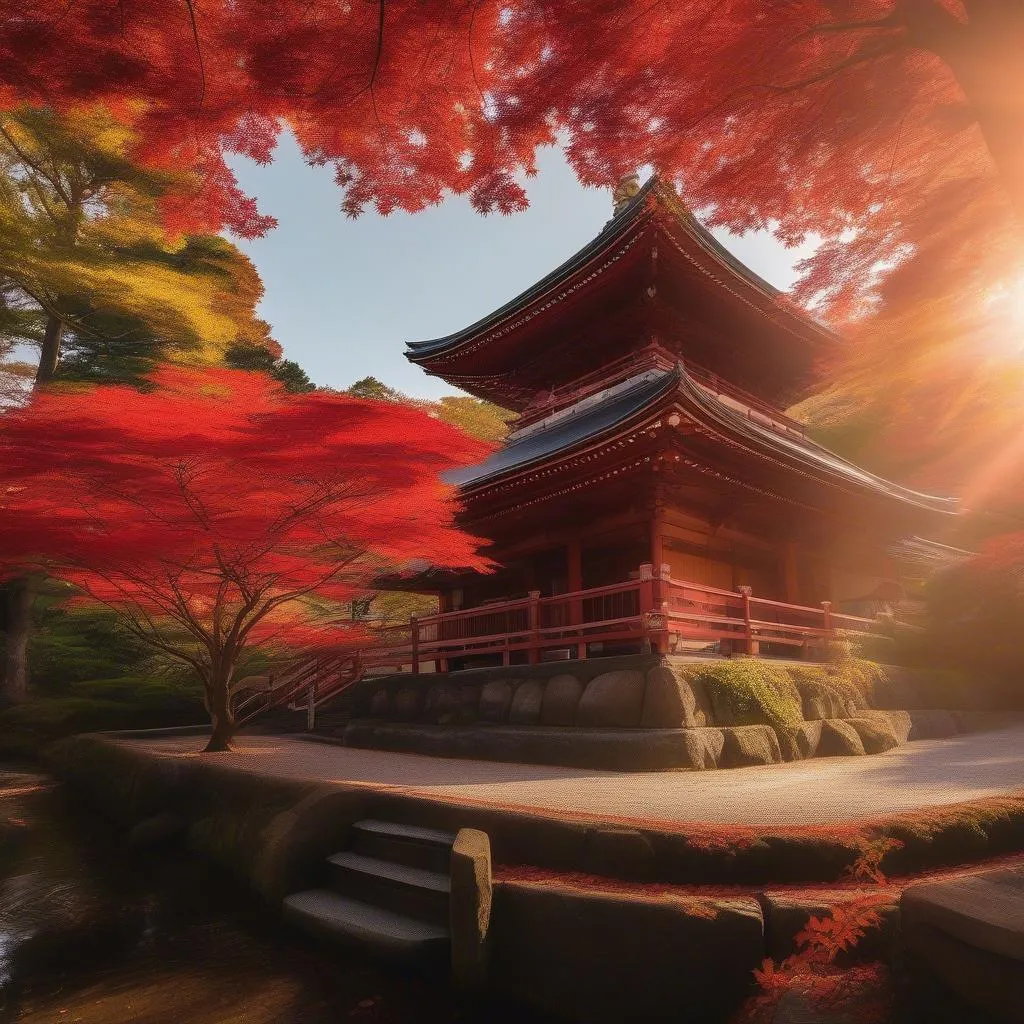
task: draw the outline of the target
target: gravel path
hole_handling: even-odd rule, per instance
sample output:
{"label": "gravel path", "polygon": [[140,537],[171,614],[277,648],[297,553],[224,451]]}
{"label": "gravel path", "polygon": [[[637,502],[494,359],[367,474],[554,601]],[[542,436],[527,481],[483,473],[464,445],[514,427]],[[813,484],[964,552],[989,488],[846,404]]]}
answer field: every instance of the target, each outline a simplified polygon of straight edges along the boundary
{"label": "gravel path", "polygon": [[[205,756],[222,763],[266,775],[309,778],[395,790],[427,797],[490,804],[655,821],[779,825],[825,823],[882,815],[1024,791],[1024,727],[1024,723],[996,731],[969,733],[946,739],[912,742],[882,755],[819,759],[768,766],[703,772],[627,773],[451,759],[348,748],[290,737],[252,736],[238,738],[236,751]],[[196,756],[205,739],[189,736],[125,740],[169,756]]]}

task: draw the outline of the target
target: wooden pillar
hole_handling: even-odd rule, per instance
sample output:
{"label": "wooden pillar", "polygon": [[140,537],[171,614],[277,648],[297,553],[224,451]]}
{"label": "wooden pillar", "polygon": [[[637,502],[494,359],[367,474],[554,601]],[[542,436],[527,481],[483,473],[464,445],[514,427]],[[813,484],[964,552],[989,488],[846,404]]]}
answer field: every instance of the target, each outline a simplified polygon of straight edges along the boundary
{"label": "wooden pillar", "polygon": [[[442,591],[438,593],[438,611],[442,614],[452,611],[452,603],[449,591]],[[438,657],[436,664],[436,671],[444,673],[449,672],[449,666],[448,659],[443,657]],[[438,622],[436,629],[438,640],[445,639],[444,622]]]}
{"label": "wooden pillar", "polygon": [[664,507],[657,502],[650,523],[650,564],[658,569],[665,563],[663,534],[664,520]]}
{"label": "wooden pillar", "polygon": [[797,559],[797,541],[788,539],[783,545],[782,554],[782,568],[783,598],[785,602],[792,604],[801,604],[801,599]]}
{"label": "wooden pillar", "polygon": [[666,586],[662,581],[662,571],[667,568],[661,565],[657,569],[649,563],[644,563],[639,568],[639,607],[644,636],[643,653],[666,653],[668,648],[668,604],[666,598]]}
{"label": "wooden pillar", "polygon": [[740,586],[739,591],[742,596],[745,640],[742,645],[743,653],[752,656],[758,656],[760,652],[759,641],[754,638],[751,625],[751,604],[752,588],[748,586]]}
{"label": "wooden pillar", "polygon": [[[567,545],[567,583],[569,592],[574,593],[583,590],[582,561],[582,545],[578,536],[572,536]],[[582,600],[576,599],[570,602],[569,611],[569,620],[571,625],[578,625],[582,623],[583,617]],[[577,651],[577,657],[581,660],[585,660],[587,655],[587,647],[585,642],[580,642],[576,645]]]}
{"label": "wooden pillar", "polygon": [[528,595],[530,602],[528,612],[529,625],[531,636],[531,644],[528,651],[528,663],[537,664],[540,660],[540,609],[539,600],[541,595],[539,590],[531,590]]}

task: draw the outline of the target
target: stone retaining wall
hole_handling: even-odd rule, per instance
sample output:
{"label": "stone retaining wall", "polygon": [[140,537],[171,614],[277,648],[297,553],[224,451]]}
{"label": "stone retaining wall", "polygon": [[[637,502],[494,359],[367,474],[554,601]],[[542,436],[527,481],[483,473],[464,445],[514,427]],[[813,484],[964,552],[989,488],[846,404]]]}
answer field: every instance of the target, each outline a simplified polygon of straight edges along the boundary
{"label": "stone retaining wall", "polygon": [[[453,831],[471,828],[487,833],[495,862],[507,876],[496,878],[491,906],[487,987],[567,1020],[591,1022],[725,1020],[751,989],[752,971],[767,955],[779,959],[791,952],[793,936],[825,902],[798,898],[790,884],[841,880],[861,851],[859,836],[767,828],[739,830],[732,840],[723,828],[712,844],[697,836],[551,817],[499,808],[466,806],[360,786],[280,779],[229,766],[212,757],[166,756],[127,741],[93,735],[62,740],[47,752],[47,765],[90,803],[123,828],[128,842],[137,846],[178,843],[229,868],[274,908],[289,893],[308,887],[325,857],[346,845],[350,825],[365,816]],[[1024,797],[934,810],[928,822],[913,814],[871,824],[870,837],[900,836],[904,846],[883,856],[880,866],[887,875],[954,864],[1024,849]],[[725,896],[695,891],[653,891],[609,881],[616,878],[629,882],[755,886],[745,894]],[[516,880],[512,864],[571,874],[567,879]],[[884,956],[885,933],[874,948]]]}
{"label": "stone retaining wall", "polygon": [[633,771],[693,770],[748,766],[818,756],[849,756],[883,752],[911,739],[942,737],[993,724],[992,713],[977,709],[977,696],[965,692],[963,711],[930,707],[927,675],[860,663],[871,684],[855,685],[835,667],[751,660],[709,662],[654,654],[543,665],[486,669],[454,673],[397,674],[364,681],[356,697],[354,718],[340,734],[346,745],[428,755]]}

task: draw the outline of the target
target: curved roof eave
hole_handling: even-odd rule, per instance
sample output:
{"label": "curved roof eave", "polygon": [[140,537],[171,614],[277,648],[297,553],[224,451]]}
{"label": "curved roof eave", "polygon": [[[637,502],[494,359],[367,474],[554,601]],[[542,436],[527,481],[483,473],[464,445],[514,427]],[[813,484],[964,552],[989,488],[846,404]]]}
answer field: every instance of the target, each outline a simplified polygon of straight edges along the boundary
{"label": "curved roof eave", "polygon": [[566,452],[626,422],[649,406],[657,399],[675,389],[682,372],[678,369],[650,371],[641,376],[634,385],[575,414],[559,417],[546,428],[525,431],[521,439],[512,441],[482,463],[446,474],[445,480],[464,489],[475,487],[503,476],[525,469],[554,455]]}
{"label": "curved roof eave", "polygon": [[679,366],[670,370],[653,370],[639,376],[634,384],[594,404],[592,397],[584,409],[555,416],[548,427],[537,425],[509,443],[484,462],[446,475],[446,480],[467,491],[527,469],[553,457],[567,453],[637,418],[661,399],[674,391],[689,414],[699,421],[745,439],[752,447],[771,453],[794,471],[806,470],[823,477],[936,513],[953,514],[959,509],[955,498],[923,494],[879,477],[806,438],[796,438],[744,416],[701,387]]}
{"label": "curved roof eave", "polygon": [[482,319],[452,334],[440,338],[407,343],[406,358],[414,362],[458,345],[476,336],[541,295],[585,264],[601,251],[607,243],[623,234],[638,218],[645,208],[646,198],[655,187],[656,181],[653,177],[638,192],[604,227],[597,236],[556,268],[533,285]]}
{"label": "curved roof eave", "polygon": [[[454,348],[484,332],[557,286],[565,279],[588,263],[611,242],[626,232],[647,208],[647,199],[653,193],[667,188],[654,175],[619,212],[609,220],[599,233],[582,248],[537,282],[491,313],[465,328],[443,337],[406,343],[406,358],[417,363]],[[774,302],[786,295],[744,264],[724,246],[690,213],[676,204],[671,205],[681,227],[716,260],[738,277]],[[841,340],[833,331],[800,310],[783,307],[785,313],[807,326],[809,331],[834,342]]]}
{"label": "curved roof eave", "polygon": [[848,484],[852,483],[903,502],[938,513],[953,514],[958,510],[958,502],[955,498],[925,494],[902,486],[870,472],[845,459],[828,449],[805,437],[798,439],[781,433],[744,416],[722,403],[717,397],[706,392],[685,373],[679,385],[685,398],[696,406],[700,415],[708,416],[762,448],[767,448],[785,460],[800,463],[816,472],[823,473]]}

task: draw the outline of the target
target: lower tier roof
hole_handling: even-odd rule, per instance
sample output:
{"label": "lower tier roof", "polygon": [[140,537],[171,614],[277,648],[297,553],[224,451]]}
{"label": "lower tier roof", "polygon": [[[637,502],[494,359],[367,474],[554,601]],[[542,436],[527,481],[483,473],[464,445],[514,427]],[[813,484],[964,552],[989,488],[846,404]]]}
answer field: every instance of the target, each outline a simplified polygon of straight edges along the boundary
{"label": "lower tier roof", "polygon": [[643,417],[678,410],[681,418],[708,438],[733,448],[738,446],[792,471],[820,480],[938,513],[954,513],[957,509],[957,499],[925,494],[893,483],[854,464],[803,435],[726,401],[688,375],[682,365],[670,370],[651,370],[599,393],[511,435],[504,446],[484,462],[448,475],[448,481],[459,485],[466,496],[497,481],[550,462],[615,434],[619,429]]}

